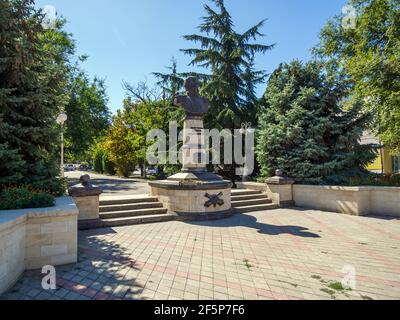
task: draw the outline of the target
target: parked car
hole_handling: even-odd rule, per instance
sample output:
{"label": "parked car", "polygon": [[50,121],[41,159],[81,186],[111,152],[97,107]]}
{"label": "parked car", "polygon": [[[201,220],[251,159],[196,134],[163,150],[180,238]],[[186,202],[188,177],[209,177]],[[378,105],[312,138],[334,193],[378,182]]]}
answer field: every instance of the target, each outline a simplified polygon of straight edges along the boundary
{"label": "parked car", "polygon": [[72,164],[68,164],[64,165],[64,171],[68,172],[71,171],[75,171],[75,166]]}
{"label": "parked car", "polygon": [[88,171],[89,169],[89,165],[84,164],[80,164],[82,165],[79,165],[79,170],[82,171]]}
{"label": "parked car", "polygon": [[147,174],[150,175],[157,175],[158,173],[158,168],[148,168],[146,171]]}

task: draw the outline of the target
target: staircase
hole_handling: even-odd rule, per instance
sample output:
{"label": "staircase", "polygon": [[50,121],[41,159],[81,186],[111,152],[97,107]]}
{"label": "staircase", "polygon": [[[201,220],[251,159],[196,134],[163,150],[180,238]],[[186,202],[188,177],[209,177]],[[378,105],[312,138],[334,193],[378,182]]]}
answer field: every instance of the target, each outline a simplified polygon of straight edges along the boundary
{"label": "staircase", "polygon": [[107,198],[100,199],[100,208],[99,206],[101,225],[104,227],[110,227],[130,225],[149,223],[169,221],[173,220],[174,216],[167,213],[167,209],[163,208],[163,204],[158,201],[157,197],[143,196],[127,196],[123,197],[106,199]]}
{"label": "staircase", "polygon": [[[158,201],[157,197],[145,196],[135,196],[130,196],[108,197],[100,198],[99,215],[100,220],[92,221],[85,221],[80,224],[80,229],[84,229],[112,227],[171,221],[175,219],[174,215],[168,213],[166,208]],[[280,207],[273,203],[266,195],[259,191],[240,189],[233,189],[231,198],[233,211],[243,213],[276,209]]]}
{"label": "staircase", "polygon": [[244,189],[233,189],[232,192],[231,199],[232,203],[232,207],[235,212],[239,212],[243,213],[259,211],[268,210],[278,209],[280,207],[276,204],[273,204],[271,199],[269,199],[267,195],[262,193],[261,191],[250,190]]}

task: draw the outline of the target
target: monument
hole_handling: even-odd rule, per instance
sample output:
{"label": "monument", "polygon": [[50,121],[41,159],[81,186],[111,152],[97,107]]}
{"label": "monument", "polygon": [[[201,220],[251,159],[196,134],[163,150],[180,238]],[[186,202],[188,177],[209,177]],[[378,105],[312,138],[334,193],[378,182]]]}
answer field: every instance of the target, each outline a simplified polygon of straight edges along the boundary
{"label": "monument", "polygon": [[231,189],[232,183],[223,179],[214,173],[207,171],[207,153],[205,139],[203,119],[210,106],[208,99],[199,95],[198,88],[198,82],[196,77],[190,77],[185,80],[185,88],[188,94],[181,96],[177,96],[174,104],[185,109],[186,117],[184,122],[182,155],[182,171],[179,173],[170,177],[166,180],[150,182],[151,195],[157,197],[170,212],[176,214],[179,219],[186,220],[205,220],[218,219],[231,215]]}

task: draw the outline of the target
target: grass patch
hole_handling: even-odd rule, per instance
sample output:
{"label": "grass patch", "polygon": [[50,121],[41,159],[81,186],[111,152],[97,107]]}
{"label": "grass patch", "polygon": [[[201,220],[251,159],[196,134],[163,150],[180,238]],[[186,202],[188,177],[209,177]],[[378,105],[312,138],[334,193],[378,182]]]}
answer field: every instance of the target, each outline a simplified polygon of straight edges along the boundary
{"label": "grass patch", "polygon": [[342,291],[350,290],[343,287],[343,285],[339,282],[333,282],[328,285],[329,288],[335,290],[335,291],[339,291],[344,292]]}
{"label": "grass patch", "polygon": [[249,260],[248,259],[244,259],[246,260],[243,260],[243,262],[247,269],[252,270],[250,269],[254,267],[254,266],[250,264]]}

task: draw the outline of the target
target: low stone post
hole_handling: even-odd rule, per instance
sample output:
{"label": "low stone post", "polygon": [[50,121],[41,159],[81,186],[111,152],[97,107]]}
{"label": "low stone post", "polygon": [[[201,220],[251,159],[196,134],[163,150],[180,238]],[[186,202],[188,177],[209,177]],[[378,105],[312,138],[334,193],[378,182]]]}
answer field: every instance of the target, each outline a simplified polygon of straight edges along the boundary
{"label": "low stone post", "polygon": [[99,218],[99,195],[103,192],[101,188],[90,183],[90,175],[82,175],[80,179],[81,184],[75,185],[69,189],[69,195],[73,197],[76,204],[79,210],[78,223],[79,229],[84,229],[101,226],[101,221]]}
{"label": "low stone post", "polygon": [[267,193],[269,197],[273,202],[277,204],[282,208],[287,207],[294,206],[293,195],[293,188],[294,180],[284,176],[282,170],[277,169],[275,175],[275,176],[270,178],[266,180],[267,188]]}

